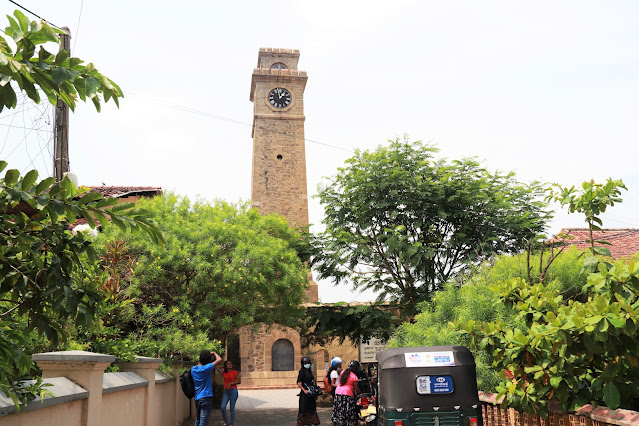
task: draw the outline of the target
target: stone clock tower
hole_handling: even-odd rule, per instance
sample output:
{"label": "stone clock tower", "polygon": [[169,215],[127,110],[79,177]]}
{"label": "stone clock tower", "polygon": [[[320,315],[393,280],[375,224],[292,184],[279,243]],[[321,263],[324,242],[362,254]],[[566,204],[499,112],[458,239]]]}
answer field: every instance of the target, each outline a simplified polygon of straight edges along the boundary
{"label": "stone clock tower", "polygon": [[[268,49],[260,48],[257,67],[252,73],[250,100],[254,103],[252,183],[251,194],[252,205],[260,210],[262,214],[278,213],[284,216],[292,227],[309,225],[305,150],[303,97],[307,79],[306,72],[298,70],[299,51],[287,49]],[[284,387],[297,388],[296,380],[302,354],[310,356],[317,368],[316,373],[318,378],[324,377],[331,349],[344,356],[344,349],[337,343],[336,348],[322,347],[301,347],[302,341],[298,330],[278,325],[253,324],[242,327],[237,331],[236,345],[242,374],[241,388],[272,388]],[[318,302],[318,288],[309,273],[309,285],[306,295],[306,302]],[[227,342],[229,354],[236,352]]]}
{"label": "stone clock tower", "polygon": [[251,85],[250,100],[254,103],[252,183],[251,195],[252,205],[258,208],[262,214],[278,213],[284,216],[292,227],[308,226],[308,205],[305,154],[303,97],[307,79],[306,72],[297,70],[299,55],[299,50],[260,48],[257,67],[253,72]]}

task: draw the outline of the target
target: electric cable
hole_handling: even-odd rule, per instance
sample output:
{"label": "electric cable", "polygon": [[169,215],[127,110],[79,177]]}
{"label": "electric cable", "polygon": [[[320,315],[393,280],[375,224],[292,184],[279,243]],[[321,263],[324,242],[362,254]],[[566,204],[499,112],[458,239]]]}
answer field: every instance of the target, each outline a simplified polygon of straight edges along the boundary
{"label": "electric cable", "polygon": [[[170,108],[198,115],[200,115],[215,119],[249,127],[253,127],[253,125],[242,121],[214,114],[188,107],[168,103],[136,94],[132,92],[126,91],[125,93],[132,95],[137,96],[150,102]],[[303,141],[340,150],[351,153],[355,150],[348,149],[303,137]],[[257,129],[286,137],[297,138],[293,135],[289,135],[285,133],[258,126]]]}
{"label": "electric cable", "polygon": [[75,51],[75,48],[77,41],[79,33],[81,17],[82,16],[83,4],[83,0],[81,0],[81,3],[79,15],[75,34],[73,47],[71,52],[69,52],[72,57],[72,52],[76,52]]}
{"label": "electric cable", "polygon": [[49,21],[45,19],[33,12],[27,9],[13,0],[8,0],[12,3],[31,14],[53,26],[63,31],[65,31],[61,28]]}

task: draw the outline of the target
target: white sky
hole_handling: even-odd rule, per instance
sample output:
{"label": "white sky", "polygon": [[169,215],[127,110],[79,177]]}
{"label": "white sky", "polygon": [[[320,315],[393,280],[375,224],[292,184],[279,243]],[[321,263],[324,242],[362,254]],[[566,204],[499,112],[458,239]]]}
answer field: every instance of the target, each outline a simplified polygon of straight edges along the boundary
{"label": "white sky", "polygon": [[[109,103],[99,115],[91,105],[80,105],[71,118],[70,167],[84,185],[130,185],[159,186],[188,196],[231,201],[250,198],[252,102],[248,101],[251,77],[260,47],[297,48],[301,53],[299,68],[309,75],[305,96],[306,138],[323,144],[306,142],[309,196],[314,194],[322,177],[334,174],[355,148],[373,149],[388,139],[408,133],[412,139],[436,143],[445,157],[479,156],[491,170],[514,170],[522,181],[539,180],[575,186],[588,179],[622,178],[629,188],[623,195],[625,201],[603,217],[606,227],[639,227],[639,175],[635,169],[639,152],[639,3],[632,1],[456,1],[452,0],[338,1],[203,1],[183,3],[160,1],[20,0],[20,4],[57,25],[71,27],[73,54],[93,63],[126,92],[119,110]],[[0,115],[0,157],[19,170],[36,167],[45,175],[52,173],[46,145],[27,129],[9,129],[7,125],[31,127],[26,117]],[[320,282],[320,299],[324,302],[371,298]],[[549,231],[556,234],[563,226],[584,226],[581,215],[558,213]],[[323,211],[317,200],[310,199],[310,222],[321,224]],[[0,0],[0,15],[11,14],[16,7],[7,0]],[[166,106],[197,110],[205,115]]]}

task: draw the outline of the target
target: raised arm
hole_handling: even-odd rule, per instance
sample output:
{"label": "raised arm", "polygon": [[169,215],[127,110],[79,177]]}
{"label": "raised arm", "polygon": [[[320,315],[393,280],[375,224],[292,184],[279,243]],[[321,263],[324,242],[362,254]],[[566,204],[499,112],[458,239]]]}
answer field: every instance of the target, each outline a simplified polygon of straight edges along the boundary
{"label": "raised arm", "polygon": [[222,357],[221,359],[220,355],[215,352],[211,352],[211,355],[215,357],[215,359],[213,363],[216,368],[218,368],[218,366],[222,361]]}

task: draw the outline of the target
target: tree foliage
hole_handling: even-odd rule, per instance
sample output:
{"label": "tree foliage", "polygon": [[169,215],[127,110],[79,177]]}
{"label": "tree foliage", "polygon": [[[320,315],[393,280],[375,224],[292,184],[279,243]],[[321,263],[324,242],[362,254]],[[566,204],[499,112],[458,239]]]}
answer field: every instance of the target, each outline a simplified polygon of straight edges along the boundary
{"label": "tree foliage", "polygon": [[[514,279],[528,281],[528,265],[543,265],[531,269],[530,273],[536,284],[545,266],[539,261],[546,257],[539,252],[534,254],[501,255],[473,270],[461,286],[456,282],[451,282],[430,301],[422,303],[414,322],[406,322],[399,326],[389,343],[389,347],[397,347],[455,345],[470,346],[470,339],[468,335],[460,334],[455,322],[491,322],[499,320],[507,328],[526,330],[525,322],[517,318],[513,310],[506,307],[492,287],[495,283],[503,283]],[[544,275],[543,283],[547,287],[563,295],[566,299],[575,298],[581,294],[581,289],[586,282],[586,273],[582,271],[582,252],[573,247],[557,256]],[[482,349],[476,348],[472,350],[476,359],[479,389],[488,392],[495,392],[499,382],[498,372],[494,369],[492,356]]]}
{"label": "tree foliage", "polygon": [[590,235],[587,241],[590,245],[590,249],[593,255],[600,254],[598,255],[610,256],[610,252],[607,248],[599,246],[595,246],[595,243],[609,245],[609,243],[603,240],[594,240],[593,235],[593,231],[601,231],[602,221],[598,216],[605,212],[608,207],[612,207],[616,203],[622,203],[621,193],[621,189],[627,189],[622,180],[614,180],[609,178],[605,184],[597,183],[594,180],[583,182],[581,186],[581,190],[577,190],[574,186],[570,187],[563,187],[558,184],[554,184],[551,188],[547,199],[557,201],[563,206],[567,206],[570,213],[578,212],[584,214]]}
{"label": "tree foliage", "polygon": [[[303,244],[299,233],[289,227],[282,216],[262,216],[256,209],[250,210],[246,204],[234,205],[219,201],[213,203],[199,202],[192,203],[186,198],[170,194],[165,196],[139,200],[137,205],[149,213],[158,224],[166,239],[166,245],[160,250],[145,239],[134,235],[126,237],[116,229],[107,230],[98,240],[103,244],[117,240],[125,240],[133,259],[130,292],[134,313],[120,328],[120,337],[153,335],[157,341],[175,340],[173,333],[180,332],[190,336],[201,334],[206,338],[224,340],[228,333],[241,326],[257,323],[278,324],[296,326],[304,311],[300,306],[308,281],[308,270],[295,249]],[[188,351],[179,351],[179,341],[174,341],[174,348],[164,354],[174,358],[188,355]]]}
{"label": "tree foliage", "polygon": [[505,404],[530,412],[547,413],[548,401],[557,400],[563,409],[572,410],[587,403],[603,403],[610,408],[624,407],[633,409],[639,407],[639,333],[639,255],[612,264],[599,254],[609,255],[609,251],[595,247],[591,231],[603,223],[597,216],[608,207],[620,201],[618,189],[623,187],[623,182],[610,180],[606,185],[586,181],[582,186],[584,193],[575,194],[574,189],[560,188],[560,201],[571,209],[585,214],[591,233],[591,255],[583,258],[583,271],[589,272],[580,298],[567,299],[558,290],[539,283],[532,285],[518,277],[495,284],[492,288],[501,295],[499,301],[511,309],[524,327],[513,327],[500,321],[460,321],[456,323],[470,339],[476,350],[486,351],[492,358],[494,367],[499,373],[501,382],[497,389]]}
{"label": "tree foliage", "polygon": [[316,245],[318,252],[312,262],[321,278],[332,278],[336,283],[349,279],[356,288],[378,290],[381,299],[389,299],[401,306],[404,318],[413,315],[418,303],[428,299],[465,265],[496,254],[516,252],[525,246],[525,242],[543,231],[550,214],[544,210],[545,204],[537,198],[543,193],[538,183],[527,185],[518,182],[513,173],[491,173],[474,159],[446,161],[434,159],[436,149],[418,142],[397,139],[374,151],[357,152],[327,183],[319,188],[318,196],[325,209],[326,231],[317,236]]}
{"label": "tree foliage", "polygon": [[347,338],[355,346],[362,340],[367,340],[373,337],[389,340],[396,325],[401,322],[396,308],[383,303],[359,304],[350,304],[343,302],[330,304],[321,304],[307,307],[305,320],[302,329],[302,335],[307,344],[325,344],[336,338],[342,344]]}
{"label": "tree foliage", "polygon": [[30,21],[23,13],[16,9],[13,16],[7,16],[10,24],[4,31],[11,39],[15,45],[13,50],[6,38],[0,37],[0,113],[5,108],[15,108],[17,101],[16,89],[14,84],[31,99],[36,103],[40,102],[40,90],[45,94],[50,103],[55,104],[58,97],[73,110],[79,98],[83,102],[90,99],[99,112],[101,107],[101,98],[107,103],[111,98],[118,106],[123,95],[121,89],[111,80],[97,71],[92,63],[84,65],[82,60],[72,56],[63,48],[56,54],[48,52],[43,45],[47,43],[59,44],[59,34],[63,33],[44,22]]}
{"label": "tree foliage", "polygon": [[[125,231],[142,230],[156,243],[163,241],[163,237],[145,211],[135,208],[131,203],[119,204],[117,199],[103,199],[101,194],[78,191],[67,177],[57,184],[52,177],[38,182],[38,173],[34,170],[21,177],[17,170],[9,169],[0,180],[0,355],[0,390],[17,402],[22,393],[14,379],[28,374],[33,366],[29,356],[23,350],[35,333],[44,336],[55,344],[66,335],[64,326],[68,323],[78,326],[88,326],[94,322],[102,307],[103,297],[97,282],[89,271],[97,266],[98,257],[92,244],[82,234],[72,235],[67,227],[78,218],[85,218],[95,227],[94,216],[104,227],[112,222]],[[0,160],[0,173],[6,169],[7,163]]]}
{"label": "tree foliage", "polygon": [[499,371],[501,382],[497,389],[500,395],[506,395],[503,403],[530,412],[546,413],[548,400],[558,400],[563,409],[572,410],[587,403],[604,403],[610,408],[635,408],[639,402],[639,359],[636,355],[639,351],[639,261],[616,262],[611,268],[601,261],[597,267],[598,271],[590,274],[585,290],[588,299],[584,302],[572,300],[566,302],[560,293],[540,284],[532,286],[518,278],[495,286],[495,290],[500,292],[500,301],[515,310],[518,319],[526,323],[526,328],[515,328],[498,320],[491,322],[460,322],[459,326],[470,336],[475,347],[486,352],[493,358],[493,366]]}

